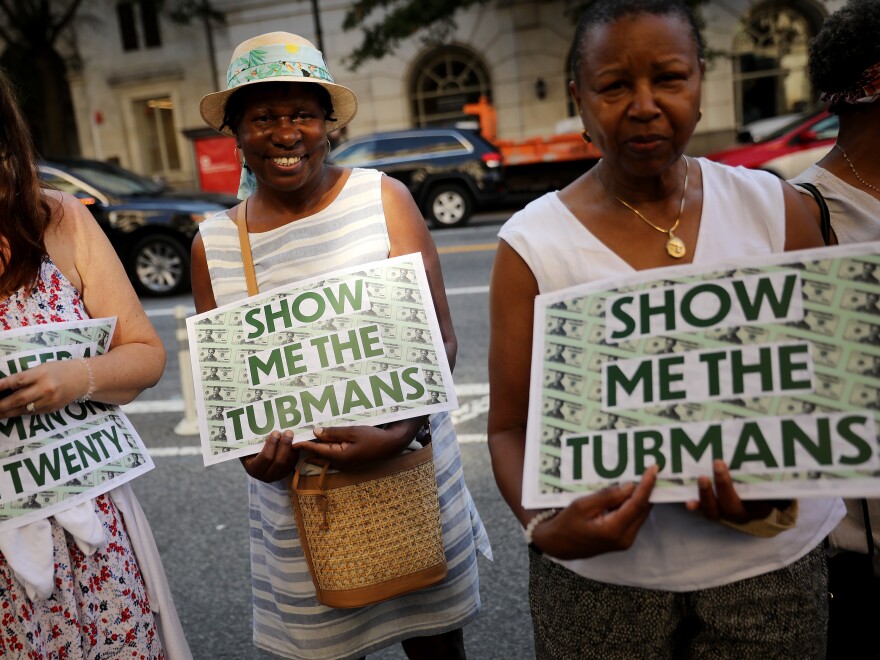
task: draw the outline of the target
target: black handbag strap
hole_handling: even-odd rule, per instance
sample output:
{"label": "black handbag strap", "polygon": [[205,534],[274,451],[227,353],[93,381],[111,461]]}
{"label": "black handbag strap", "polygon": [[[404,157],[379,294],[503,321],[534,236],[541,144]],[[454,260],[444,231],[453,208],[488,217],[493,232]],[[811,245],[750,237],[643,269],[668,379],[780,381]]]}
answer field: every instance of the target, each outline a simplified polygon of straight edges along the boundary
{"label": "black handbag strap", "polygon": [[817,187],[811,183],[803,182],[794,184],[809,192],[813,196],[820,210],[820,224],[822,236],[825,244],[829,246],[831,237],[830,214],[826,201]]}
{"label": "black handbag strap", "polygon": [[867,546],[868,556],[871,557],[872,561],[875,553],[875,548],[872,529],[870,522],[868,503],[867,499],[861,499],[860,501],[863,515]]}

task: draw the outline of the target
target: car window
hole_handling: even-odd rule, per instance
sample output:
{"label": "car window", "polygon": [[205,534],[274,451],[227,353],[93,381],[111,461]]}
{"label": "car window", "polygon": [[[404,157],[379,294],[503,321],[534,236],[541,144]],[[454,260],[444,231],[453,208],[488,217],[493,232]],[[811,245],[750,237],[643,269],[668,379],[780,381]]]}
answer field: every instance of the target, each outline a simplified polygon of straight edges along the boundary
{"label": "car window", "polygon": [[817,139],[821,140],[832,139],[836,138],[839,130],[839,117],[836,115],[832,115],[817,122],[812,126],[811,130],[816,133]]}
{"label": "car window", "polygon": [[428,155],[435,155],[467,151],[465,145],[454,136],[441,134],[431,134],[427,135],[418,135],[380,140],[377,144],[375,158],[379,160],[390,159],[398,159]]}
{"label": "car window", "polygon": [[375,143],[369,140],[341,146],[333,155],[332,159],[335,164],[342,165],[356,165],[373,160],[373,156]]}
{"label": "car window", "polygon": [[86,192],[80,186],[73,181],[50,172],[41,169],[39,172],[39,178],[51,187],[60,191],[72,194],[82,193]]}
{"label": "car window", "polygon": [[123,169],[104,164],[93,166],[86,164],[65,164],[65,169],[88,184],[113,195],[127,196],[132,195],[153,195],[162,191],[163,187],[155,182]]}

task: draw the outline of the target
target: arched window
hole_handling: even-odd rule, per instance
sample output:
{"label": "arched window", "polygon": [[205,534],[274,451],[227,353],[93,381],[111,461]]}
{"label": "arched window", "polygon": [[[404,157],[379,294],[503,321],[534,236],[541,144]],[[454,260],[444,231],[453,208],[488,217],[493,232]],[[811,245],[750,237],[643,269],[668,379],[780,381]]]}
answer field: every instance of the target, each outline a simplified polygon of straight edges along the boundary
{"label": "arched window", "polygon": [[818,31],[823,19],[822,12],[806,2],[780,2],[771,0],[755,6],[742,18],[734,38],[734,80],[738,127],[766,118],[803,111],[814,105],[816,100],[809,81],[807,69],[809,39]]}
{"label": "arched window", "polygon": [[468,118],[462,111],[464,104],[477,102],[482,94],[492,101],[491,84],[487,68],[474,52],[458,46],[443,46],[430,51],[417,62],[411,75],[410,88],[413,123],[417,126],[449,125]]}

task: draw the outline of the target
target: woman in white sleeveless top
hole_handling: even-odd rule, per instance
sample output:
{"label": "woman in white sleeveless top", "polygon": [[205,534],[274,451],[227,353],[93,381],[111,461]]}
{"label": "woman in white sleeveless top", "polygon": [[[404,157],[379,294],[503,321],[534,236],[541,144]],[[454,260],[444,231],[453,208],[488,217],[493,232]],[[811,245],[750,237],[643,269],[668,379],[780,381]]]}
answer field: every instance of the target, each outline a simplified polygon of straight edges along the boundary
{"label": "woman in white sleeveless top", "polygon": [[[257,185],[244,204],[258,288],[265,290],[346,267],[415,252],[422,254],[450,366],[455,364],[456,341],[444,290],[438,255],[423,219],[407,189],[401,183],[370,170],[345,169],[324,163],[329,150],[328,131],[342,128],[355,115],[356,99],[352,90],[333,83],[320,52],[307,40],[289,33],[270,33],[242,42],[234,52],[228,75],[228,90],[206,96],[201,103],[202,117],[214,128],[235,137],[246,169]],[[403,420],[380,427],[315,428],[316,441],[293,445],[290,431],[271,433],[259,454],[241,460],[249,478],[250,534],[255,645],[284,657],[310,659],[356,658],[399,641],[410,658],[465,658],[462,629],[480,611],[476,551],[490,553],[484,529],[464,482],[455,434],[448,413],[430,419],[448,570],[447,578],[437,585],[364,608],[334,609],[318,604],[299,540],[286,486],[302,449],[332,460],[340,470],[399,454],[412,442],[425,419]],[[234,209],[203,222],[192,251],[193,293],[199,313],[247,297]]]}
{"label": "woman in white sleeveless top", "polygon": [[[880,3],[869,0],[852,0],[826,19],[819,33],[810,43],[809,72],[814,89],[821,93],[820,98],[839,119],[839,133],[835,145],[823,158],[789,181],[796,184],[806,183],[815,185],[829,210],[830,243],[840,244],[880,241],[880,113]],[[876,603],[880,593],[880,499],[845,499],[847,515],[829,537],[829,590],[831,594],[828,657],[855,657],[876,643]],[[861,281],[880,287],[878,268],[866,268]],[[876,304],[868,307],[871,313],[880,313]],[[821,216],[816,208],[817,221],[821,223]]]}
{"label": "woman in white sleeveless top", "polygon": [[714,464],[714,482],[707,477],[699,479],[699,499],[685,504],[648,504],[657,473],[650,467],[638,486],[617,487],[578,499],[560,511],[526,511],[521,505],[535,295],[576,285],[676,264],[701,264],[822,245],[821,237],[799,193],[767,173],[737,170],[683,155],[699,118],[704,46],[693,16],[683,2],[640,0],[596,0],[585,12],[574,37],[571,92],[589,137],[604,155],[602,161],[572,184],[529,205],[502,227],[491,287],[491,311],[489,443],[496,480],[504,497],[525,528],[530,548],[530,600],[538,658],[823,657],[827,616],[825,565],[820,542],[843,514],[840,499],[811,499],[800,502],[741,502],[723,463]]}

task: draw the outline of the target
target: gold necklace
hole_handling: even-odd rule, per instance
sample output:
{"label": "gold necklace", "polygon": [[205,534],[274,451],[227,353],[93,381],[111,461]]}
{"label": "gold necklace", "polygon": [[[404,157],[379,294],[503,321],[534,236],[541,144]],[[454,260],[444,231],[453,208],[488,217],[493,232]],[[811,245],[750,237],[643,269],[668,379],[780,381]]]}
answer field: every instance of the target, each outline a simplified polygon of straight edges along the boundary
{"label": "gold necklace", "polygon": [[683,241],[679,238],[675,236],[673,232],[679,227],[681,217],[685,204],[686,193],[688,185],[689,162],[686,156],[683,156],[685,164],[685,175],[683,188],[678,215],[673,224],[669,229],[664,229],[654,224],[635,208],[612,192],[602,179],[597,168],[596,172],[598,179],[609,195],[613,196],[620,203],[633,212],[646,223],[656,230],[667,235],[668,239],[665,246],[669,256],[678,259],[686,255],[686,247]]}
{"label": "gold necklace", "polygon": [[876,192],[880,193],[880,188],[873,185],[864,180],[857,171],[844,150],[837,142],[835,146],[840,150],[857,180],[864,186]]}

